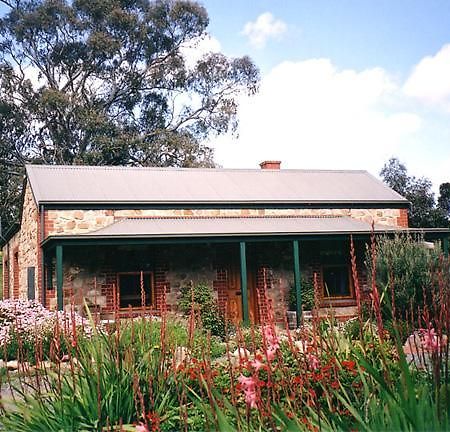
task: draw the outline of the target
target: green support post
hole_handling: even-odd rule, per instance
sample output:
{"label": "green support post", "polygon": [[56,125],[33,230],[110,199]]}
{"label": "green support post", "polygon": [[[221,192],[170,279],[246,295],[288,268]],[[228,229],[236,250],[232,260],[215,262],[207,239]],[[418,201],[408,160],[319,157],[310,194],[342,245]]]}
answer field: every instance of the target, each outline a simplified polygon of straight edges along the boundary
{"label": "green support post", "polygon": [[443,248],[444,256],[447,257],[449,256],[449,237],[444,237],[443,240]]}
{"label": "green support post", "polygon": [[56,245],[56,277],[57,299],[57,310],[63,310],[63,249],[62,245]]}
{"label": "green support post", "polygon": [[294,279],[296,298],[296,319],[297,327],[300,327],[301,321],[302,310],[301,287],[300,267],[299,252],[299,245],[298,240],[293,240],[293,248],[294,270]]}
{"label": "green support post", "polygon": [[247,276],[246,248],[246,242],[240,242],[240,266],[241,288],[242,305],[243,321],[244,325],[248,326],[250,324],[249,317],[248,295]]}

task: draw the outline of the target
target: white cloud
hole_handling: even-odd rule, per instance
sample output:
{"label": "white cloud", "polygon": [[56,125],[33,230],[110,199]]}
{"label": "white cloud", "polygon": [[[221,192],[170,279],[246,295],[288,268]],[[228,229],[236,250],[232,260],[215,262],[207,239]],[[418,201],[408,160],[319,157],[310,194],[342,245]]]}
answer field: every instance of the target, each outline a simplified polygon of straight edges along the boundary
{"label": "white cloud", "polygon": [[450,111],[450,44],[443,46],[436,55],[424,57],[414,68],[411,74],[407,80],[403,88],[405,94],[427,104],[441,106]]}
{"label": "white cloud", "polygon": [[258,162],[265,159],[278,159],[283,161],[283,166],[290,168],[344,168],[367,169],[376,174],[387,160],[421,128],[422,119],[413,112],[392,109],[391,101],[402,97],[399,87],[383,69],[375,68],[359,71],[350,69],[340,70],[327,59],[313,59],[299,62],[283,62],[271,70],[262,80],[259,94],[252,98],[242,98],[240,108],[240,132],[238,140],[231,140],[228,136],[215,142],[217,161],[224,166],[257,167]]}
{"label": "white cloud", "polygon": [[215,53],[221,51],[221,44],[217,39],[210,35],[205,36],[200,38],[196,38],[185,44],[180,48],[181,52],[185,59],[187,67],[191,68],[205,55],[209,53]]}
{"label": "white cloud", "polygon": [[266,44],[267,40],[271,38],[279,39],[283,33],[285,33],[287,29],[287,25],[281,20],[277,19],[269,12],[265,12],[258,16],[254,22],[247,22],[244,27],[242,34],[248,37],[250,44],[257,48],[263,48]]}

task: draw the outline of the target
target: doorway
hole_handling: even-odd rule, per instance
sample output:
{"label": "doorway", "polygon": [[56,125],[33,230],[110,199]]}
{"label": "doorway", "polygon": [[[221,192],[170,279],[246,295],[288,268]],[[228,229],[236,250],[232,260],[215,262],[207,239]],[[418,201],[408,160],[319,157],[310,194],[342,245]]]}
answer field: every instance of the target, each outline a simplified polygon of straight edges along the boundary
{"label": "doorway", "polygon": [[[227,272],[228,276],[227,293],[227,300],[226,315],[228,319],[236,325],[240,325],[243,320],[242,295],[240,267],[238,263],[233,263],[229,268]],[[255,324],[259,322],[259,319],[256,294],[256,275],[254,269],[248,265],[247,270],[247,285],[248,297],[249,317],[251,322]]]}

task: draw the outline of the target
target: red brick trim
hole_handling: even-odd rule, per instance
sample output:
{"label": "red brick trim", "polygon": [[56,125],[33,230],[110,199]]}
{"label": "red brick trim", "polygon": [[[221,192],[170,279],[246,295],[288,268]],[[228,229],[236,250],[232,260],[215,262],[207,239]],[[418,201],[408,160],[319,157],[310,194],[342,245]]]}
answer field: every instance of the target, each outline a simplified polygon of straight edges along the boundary
{"label": "red brick trim", "polygon": [[14,299],[18,299],[19,297],[19,290],[20,276],[19,255],[19,251],[16,247],[13,251],[13,283],[12,298]]}
{"label": "red brick trim", "polygon": [[227,314],[227,310],[228,296],[227,292],[228,288],[228,271],[224,268],[216,268],[216,278],[213,282],[213,287],[214,291],[217,291],[217,295],[219,308],[221,312],[225,315]]}
{"label": "red brick trim", "polygon": [[399,227],[403,227],[407,228],[409,226],[408,219],[408,209],[400,209],[400,215],[401,216],[397,217],[397,224]]}
{"label": "red brick trim", "polygon": [[10,264],[8,259],[4,259],[3,262],[3,298],[5,299],[9,298],[9,285],[10,273],[9,264]]}

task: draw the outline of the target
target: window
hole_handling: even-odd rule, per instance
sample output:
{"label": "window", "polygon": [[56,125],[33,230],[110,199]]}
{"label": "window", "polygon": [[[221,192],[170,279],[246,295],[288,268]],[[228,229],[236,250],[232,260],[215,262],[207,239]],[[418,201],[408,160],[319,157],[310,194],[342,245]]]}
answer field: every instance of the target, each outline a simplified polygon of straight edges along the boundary
{"label": "window", "polygon": [[328,266],[323,266],[323,273],[324,297],[333,298],[340,298],[351,297],[350,281],[349,274],[349,270],[348,266],[344,265],[332,265]]}
{"label": "window", "polygon": [[5,260],[4,262],[3,269],[3,297],[5,298],[9,298],[9,261]]}
{"label": "window", "polygon": [[28,300],[34,300],[35,298],[35,267],[27,267],[27,288]]}
{"label": "window", "polygon": [[137,307],[141,307],[143,302],[141,290],[141,275],[143,284],[145,299],[145,306],[152,306],[153,286],[153,274],[150,272],[141,273],[141,272],[118,273],[118,280],[120,308]]}

